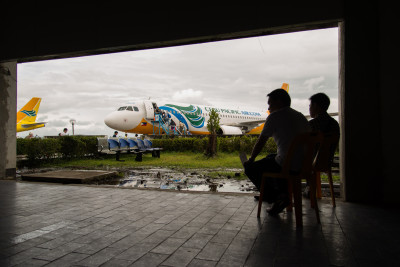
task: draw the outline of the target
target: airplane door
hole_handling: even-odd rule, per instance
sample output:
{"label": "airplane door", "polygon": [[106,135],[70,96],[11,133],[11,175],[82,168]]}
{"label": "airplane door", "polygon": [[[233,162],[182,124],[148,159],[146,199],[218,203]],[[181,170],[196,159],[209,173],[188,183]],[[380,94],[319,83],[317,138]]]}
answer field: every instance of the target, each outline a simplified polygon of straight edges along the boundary
{"label": "airplane door", "polygon": [[153,103],[150,101],[144,101],[145,108],[146,112],[146,119],[150,120],[154,118],[154,110]]}

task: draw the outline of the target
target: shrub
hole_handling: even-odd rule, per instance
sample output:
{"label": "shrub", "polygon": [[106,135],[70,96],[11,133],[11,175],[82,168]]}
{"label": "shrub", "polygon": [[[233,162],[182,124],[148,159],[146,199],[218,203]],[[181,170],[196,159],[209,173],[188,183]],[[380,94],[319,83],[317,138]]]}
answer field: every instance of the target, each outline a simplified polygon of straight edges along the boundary
{"label": "shrub", "polygon": [[[170,136],[172,137],[152,140],[153,144],[153,147],[162,147],[166,151],[190,151],[198,153],[203,153],[207,148],[209,140],[208,136],[204,138],[200,137],[180,137],[178,138]],[[257,136],[237,136],[231,137],[221,136],[217,138],[217,149],[222,152],[226,152],[230,153],[235,152],[244,151],[249,154],[252,150],[257,140]],[[266,145],[263,150],[264,153],[276,153],[276,145],[273,139],[269,139]]]}
{"label": "shrub", "polygon": [[39,159],[49,159],[54,158],[55,155],[59,152],[60,146],[60,145],[56,139],[47,139],[34,138],[30,139],[26,139],[25,141],[18,141],[17,144],[17,148],[18,146],[22,146],[24,147],[16,150],[24,151],[27,156],[29,161],[31,162],[35,161]]}
{"label": "shrub", "polygon": [[28,159],[31,161],[39,159],[49,159],[53,158],[57,155],[61,154],[65,158],[77,157],[81,157],[87,155],[92,155],[97,153],[97,138],[89,136],[61,136],[63,137],[42,139],[40,138],[25,139],[17,138],[17,155],[27,155]]}
{"label": "shrub", "polygon": [[27,145],[30,141],[30,139],[17,138],[17,143],[16,141],[17,147],[16,146],[17,154],[18,155],[26,155],[28,150],[27,149]]}
{"label": "shrub", "polygon": [[60,146],[61,144],[60,152],[61,154],[64,158],[81,157],[85,155],[86,144],[78,137],[70,136],[63,136],[59,138]]}

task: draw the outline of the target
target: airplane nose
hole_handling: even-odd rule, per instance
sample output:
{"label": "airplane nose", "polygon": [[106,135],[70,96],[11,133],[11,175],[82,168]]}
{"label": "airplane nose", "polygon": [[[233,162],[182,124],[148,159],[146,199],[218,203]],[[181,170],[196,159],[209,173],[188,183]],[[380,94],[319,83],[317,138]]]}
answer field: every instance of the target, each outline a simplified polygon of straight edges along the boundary
{"label": "airplane nose", "polygon": [[116,111],[111,113],[105,117],[104,122],[107,126],[113,129],[120,131],[126,131],[130,130],[135,127],[134,124],[135,124],[135,120],[126,115],[125,113],[120,111]]}
{"label": "airplane nose", "polygon": [[104,122],[107,126],[113,129],[116,129],[117,125],[117,121],[116,114],[114,112],[109,114],[105,117]]}

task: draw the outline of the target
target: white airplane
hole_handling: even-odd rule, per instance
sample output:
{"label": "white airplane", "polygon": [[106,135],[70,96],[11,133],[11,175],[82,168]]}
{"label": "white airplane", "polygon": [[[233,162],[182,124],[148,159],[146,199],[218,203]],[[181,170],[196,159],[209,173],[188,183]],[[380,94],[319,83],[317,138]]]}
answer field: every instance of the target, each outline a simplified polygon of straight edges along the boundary
{"label": "white airplane", "polygon": [[[107,126],[115,130],[128,133],[147,134],[149,135],[163,133],[165,132],[156,119],[156,112],[158,109],[162,111],[168,111],[176,125],[179,125],[179,121],[183,123],[187,131],[194,135],[200,135],[209,134],[207,127],[207,123],[210,111],[214,108],[220,116],[220,122],[221,134],[226,135],[260,134],[263,128],[264,123],[268,114],[268,110],[257,110],[253,108],[243,109],[221,108],[201,105],[169,103],[163,103],[149,100],[131,102],[119,108],[105,117],[104,121]],[[289,85],[283,82],[282,89],[289,90]]]}

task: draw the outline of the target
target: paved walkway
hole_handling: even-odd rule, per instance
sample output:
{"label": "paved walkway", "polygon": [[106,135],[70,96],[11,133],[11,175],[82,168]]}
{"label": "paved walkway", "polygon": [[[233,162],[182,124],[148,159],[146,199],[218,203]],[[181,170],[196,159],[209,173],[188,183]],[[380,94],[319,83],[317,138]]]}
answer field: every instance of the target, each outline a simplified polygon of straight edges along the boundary
{"label": "paved walkway", "polygon": [[294,215],[285,212],[278,217],[266,216],[264,209],[261,220],[256,219],[256,203],[250,195],[237,195],[177,192],[99,187],[0,181],[0,266],[189,266],[396,266],[400,261],[400,229],[398,221],[400,214],[397,210],[370,207],[361,205],[339,202],[337,208],[333,209],[328,202],[321,202],[321,225],[317,225],[313,210],[309,209],[308,202],[304,200],[304,228],[296,231]]}

